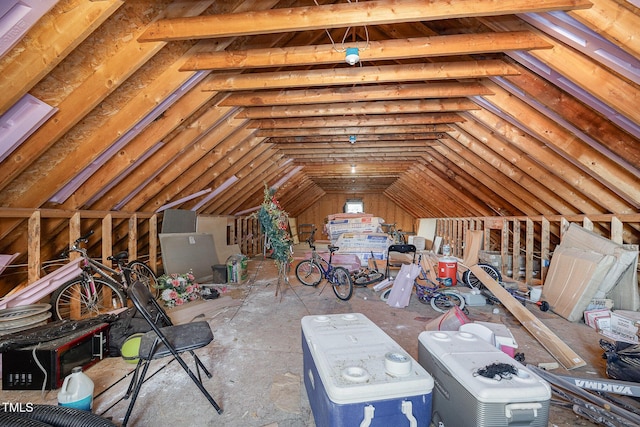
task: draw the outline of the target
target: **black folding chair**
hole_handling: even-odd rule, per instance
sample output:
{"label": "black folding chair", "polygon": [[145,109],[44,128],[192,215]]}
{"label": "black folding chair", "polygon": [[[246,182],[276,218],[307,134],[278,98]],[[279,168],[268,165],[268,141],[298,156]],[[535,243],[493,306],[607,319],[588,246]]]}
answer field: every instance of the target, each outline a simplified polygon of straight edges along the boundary
{"label": "black folding chair", "polygon": [[392,253],[396,253],[407,254],[412,253],[412,259],[411,263],[415,263],[416,254],[417,250],[415,245],[411,244],[393,244],[388,247],[387,252],[387,256],[385,272],[385,277],[388,278],[390,277],[390,268],[399,268],[406,263],[396,260],[391,260]]}
{"label": "black folding chair", "polygon": [[[223,411],[203,385],[200,376],[200,368],[211,379],[211,374],[205,367],[194,351],[209,344],[213,339],[213,334],[209,324],[204,321],[193,322],[185,324],[173,325],[169,317],[148,289],[143,283],[136,281],[128,288],[128,294],[136,309],[150,325],[152,330],[144,334],[141,340],[138,355],[139,359],[125,398],[132,397],[121,427],[126,426],[152,360],[172,356],[181,366],[220,415]],[[180,354],[185,352],[190,352],[195,361],[197,376],[192,372]]]}

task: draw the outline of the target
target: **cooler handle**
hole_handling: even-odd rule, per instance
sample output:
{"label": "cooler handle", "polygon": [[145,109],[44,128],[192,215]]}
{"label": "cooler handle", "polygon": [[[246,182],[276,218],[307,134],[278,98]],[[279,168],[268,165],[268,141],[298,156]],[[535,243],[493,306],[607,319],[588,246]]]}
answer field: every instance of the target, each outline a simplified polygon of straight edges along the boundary
{"label": "cooler handle", "polygon": [[374,413],[375,409],[373,405],[368,405],[364,407],[364,417],[359,427],[369,427],[371,423],[371,421],[374,417]]}
{"label": "cooler handle", "polygon": [[524,423],[522,422],[530,423],[538,417],[538,411],[542,409],[542,405],[539,403],[516,403],[512,404],[505,405],[505,415],[507,418],[509,423]]}
{"label": "cooler handle", "polygon": [[412,411],[412,402],[410,401],[403,401],[401,406],[401,410],[404,415],[406,416],[410,423],[409,426],[412,427],[417,427],[417,421],[415,417],[413,416]]}

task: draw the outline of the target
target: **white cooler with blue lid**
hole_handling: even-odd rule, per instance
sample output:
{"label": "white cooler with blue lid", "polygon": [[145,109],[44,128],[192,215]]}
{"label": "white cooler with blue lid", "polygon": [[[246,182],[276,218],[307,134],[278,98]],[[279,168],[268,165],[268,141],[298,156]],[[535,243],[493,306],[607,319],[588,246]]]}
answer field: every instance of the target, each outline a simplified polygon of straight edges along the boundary
{"label": "white cooler with blue lid", "polygon": [[428,427],[431,420],[431,394],[433,387],[433,379],[423,368],[380,328],[361,313],[307,316],[301,320],[302,332],[304,382],[317,427],[355,426],[386,427],[393,426]]}
{"label": "white cooler with blue lid", "polygon": [[[501,427],[528,426],[547,427],[551,392],[549,384],[526,367],[483,339],[469,332],[447,331],[426,331],[419,334],[419,363],[433,376],[434,384],[432,417],[435,425],[446,427]],[[489,379],[479,373],[500,364],[508,365],[514,373],[506,377],[498,376]]]}

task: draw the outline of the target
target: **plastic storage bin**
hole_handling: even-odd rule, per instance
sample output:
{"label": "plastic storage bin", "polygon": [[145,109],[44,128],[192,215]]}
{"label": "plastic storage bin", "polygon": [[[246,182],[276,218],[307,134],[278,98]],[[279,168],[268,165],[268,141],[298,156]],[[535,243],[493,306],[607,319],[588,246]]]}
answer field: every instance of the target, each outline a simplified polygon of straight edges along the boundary
{"label": "plastic storage bin", "polygon": [[433,378],[394,341],[364,315],[357,313],[320,316],[307,316],[302,319],[302,336],[304,383],[317,427],[359,426],[382,427],[397,426],[428,427],[431,420],[431,394],[433,387]]}
{"label": "plastic storage bin", "polygon": [[[432,416],[435,425],[446,427],[524,427],[528,426],[546,427],[548,423],[551,389],[547,382],[491,344],[471,333],[454,331],[426,331],[419,334],[419,363],[434,377],[433,410]],[[495,364],[506,364],[511,366],[516,373],[507,378],[503,377],[489,378],[479,375],[479,371]]]}

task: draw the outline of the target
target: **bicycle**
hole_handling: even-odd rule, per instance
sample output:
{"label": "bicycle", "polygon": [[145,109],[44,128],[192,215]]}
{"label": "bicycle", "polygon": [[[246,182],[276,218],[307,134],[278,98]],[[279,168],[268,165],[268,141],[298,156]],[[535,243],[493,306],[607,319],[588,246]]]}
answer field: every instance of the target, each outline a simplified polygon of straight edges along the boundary
{"label": "bicycle", "polygon": [[332,261],[333,253],[339,249],[339,247],[331,245],[327,245],[330,253],[328,262],[317,253],[314,243],[314,234],[316,230],[311,231],[311,236],[306,240],[312,251],[310,259],[303,260],[297,265],[295,270],[296,278],[305,286],[318,286],[324,278],[331,284],[335,295],[341,300],[345,301],[350,299],[353,293],[353,282],[350,273],[346,268],[339,266],[333,266]]}
{"label": "bicycle", "polygon": [[378,271],[376,264],[375,258],[371,250],[371,260],[375,268],[364,267],[352,273],[351,276],[354,286],[359,286],[364,287],[381,281],[385,278],[385,274]]}
{"label": "bicycle", "polygon": [[79,238],[62,255],[66,257],[71,252],[77,252],[82,256],[81,264],[82,272],[80,276],[63,284],[52,293],[51,303],[54,316],[59,320],[70,319],[77,320],[94,317],[104,313],[123,308],[127,306],[127,299],[126,292],[129,284],[139,280],[146,285],[157,298],[160,291],[157,286],[157,278],[151,269],[143,262],[136,260],[126,263],[128,256],[127,250],[107,258],[115,263],[116,267],[112,268],[89,257],[86,249],[80,244],[86,244],[93,231]]}
{"label": "bicycle", "polygon": [[[422,266],[420,254],[417,264],[420,266],[420,272],[414,282],[414,286],[417,299],[424,304],[430,305],[436,312],[444,313],[456,306],[463,310],[465,306],[465,300],[457,291],[450,289],[444,288],[440,285],[435,283],[428,278],[427,273]],[[388,299],[391,289],[384,291],[381,297],[382,301]]]}

